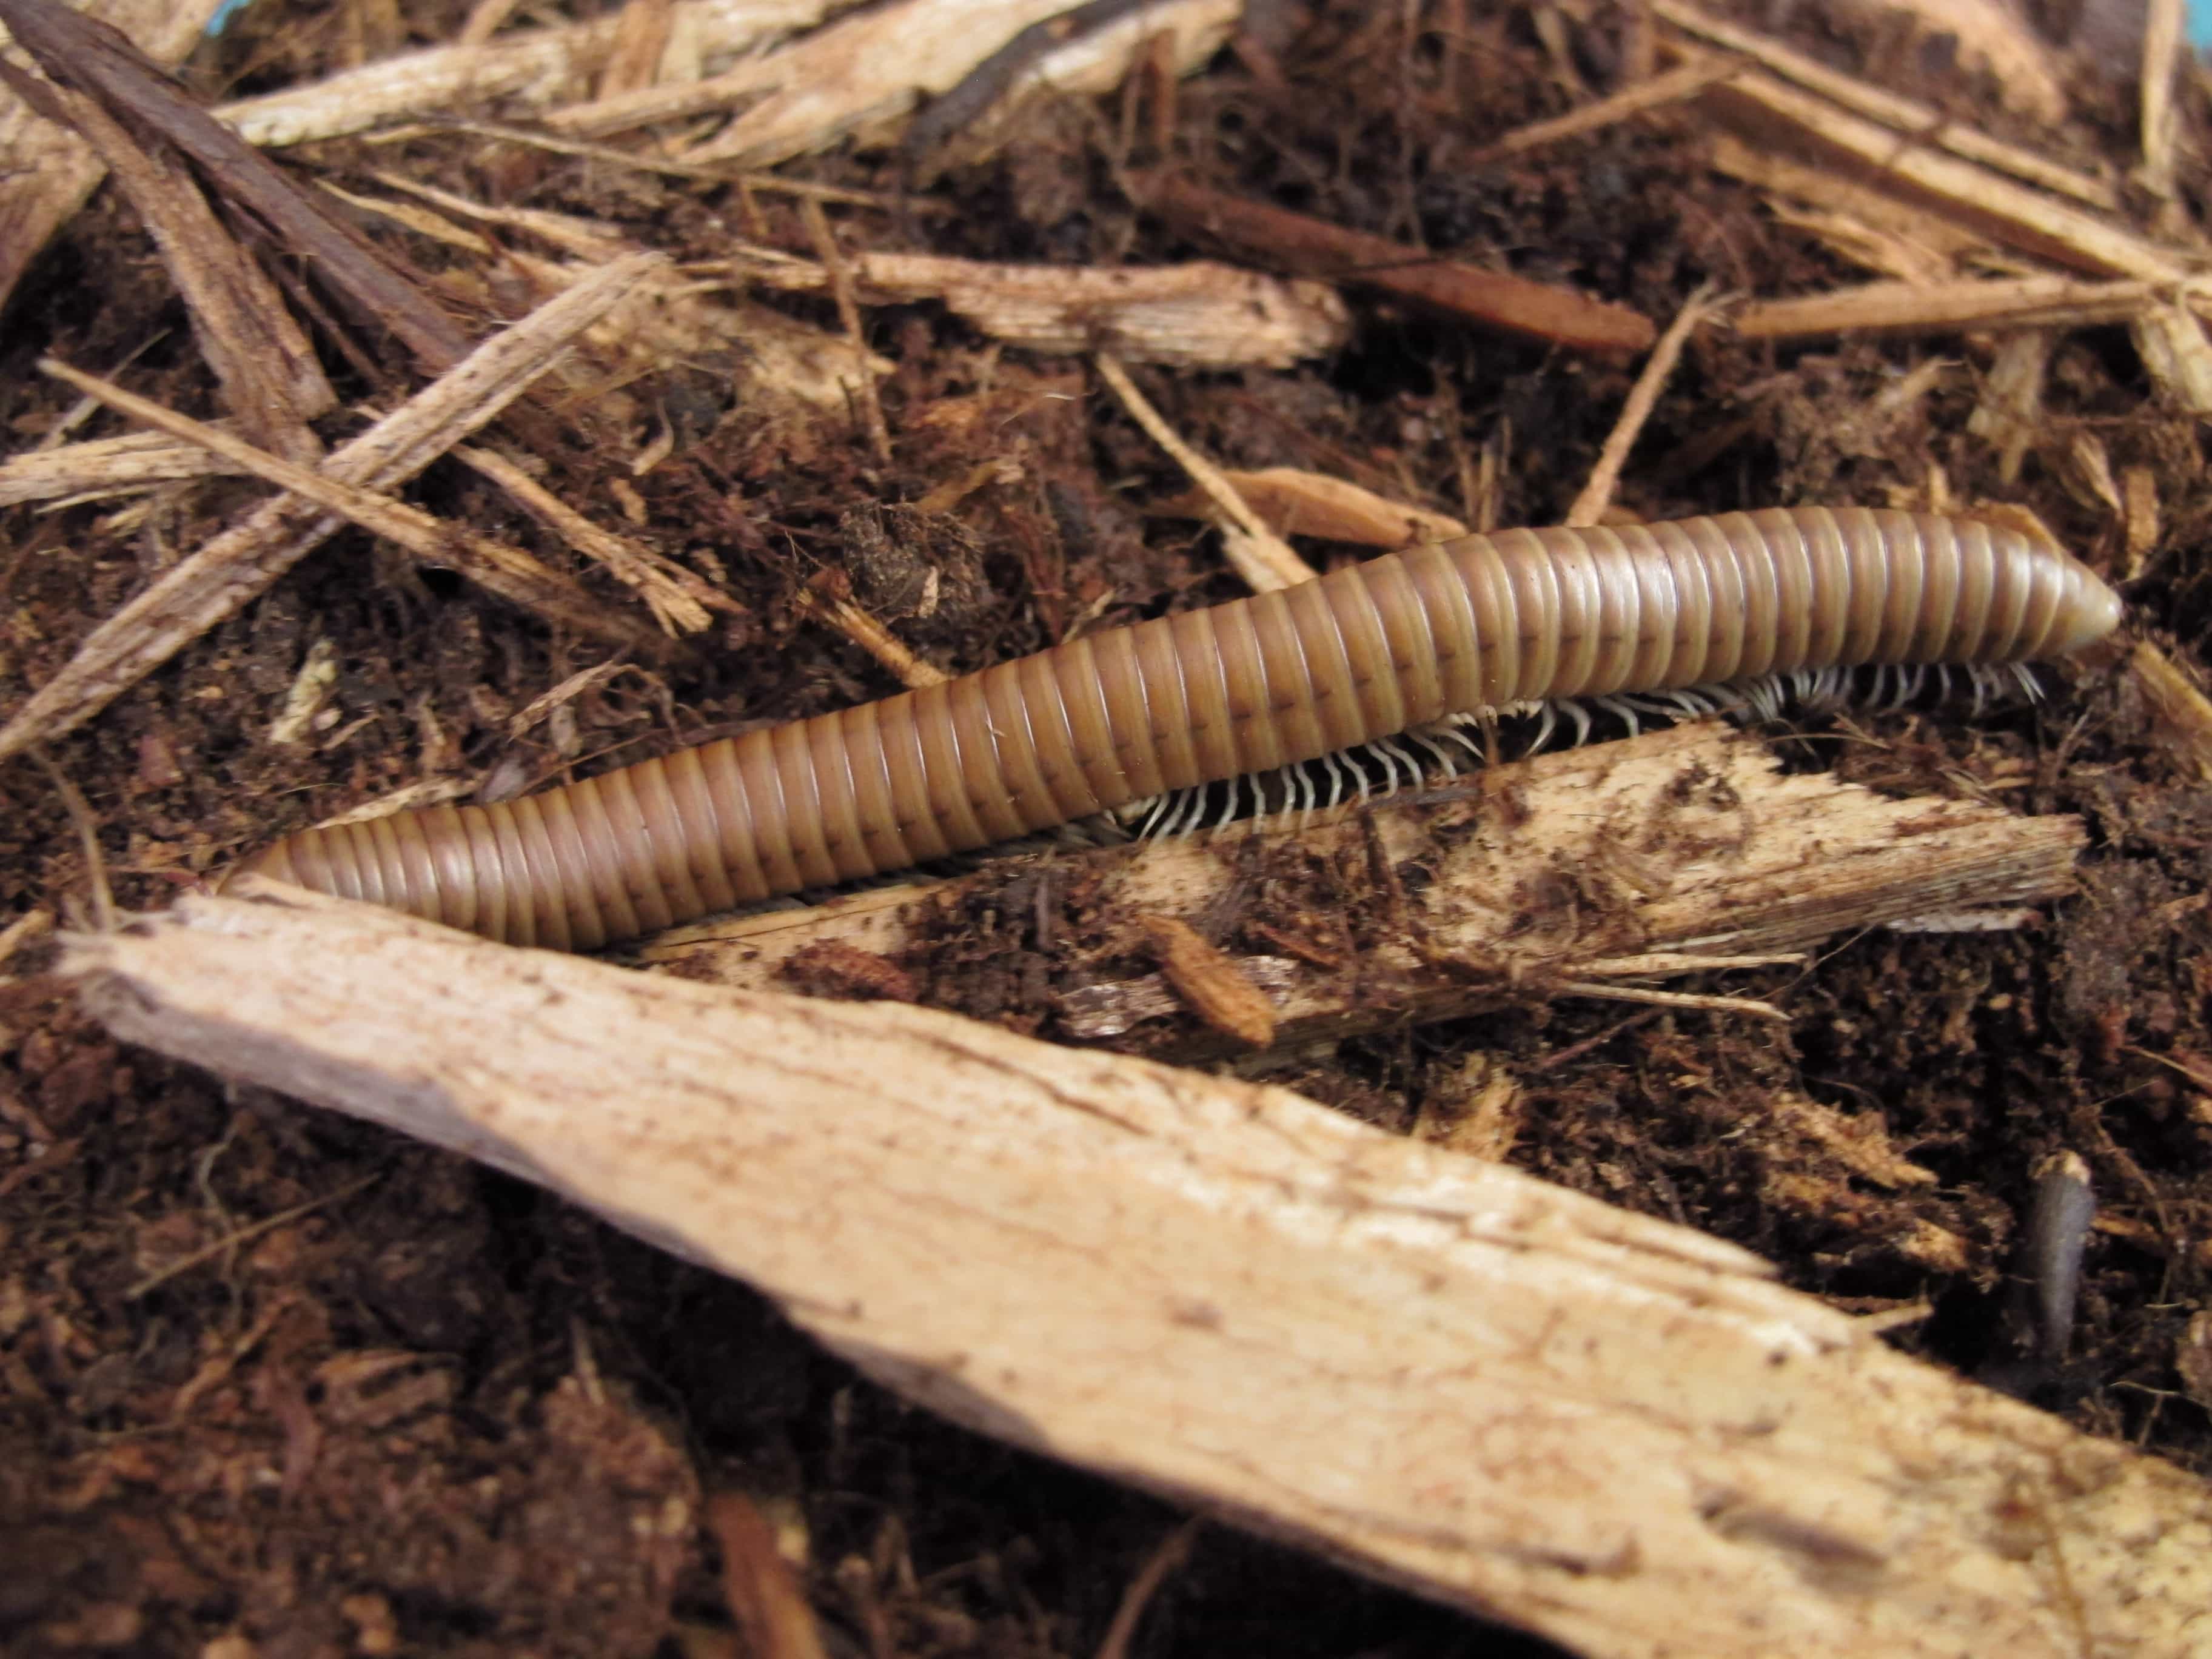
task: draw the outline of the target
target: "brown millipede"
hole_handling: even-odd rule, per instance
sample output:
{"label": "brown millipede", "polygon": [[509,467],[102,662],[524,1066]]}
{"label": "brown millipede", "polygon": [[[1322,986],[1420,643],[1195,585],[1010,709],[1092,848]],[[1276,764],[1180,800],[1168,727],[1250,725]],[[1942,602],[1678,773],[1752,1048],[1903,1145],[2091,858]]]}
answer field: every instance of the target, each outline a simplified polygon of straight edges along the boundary
{"label": "brown millipede", "polygon": [[1805,507],[1615,529],[1551,529],[1469,536],[1371,560],[1303,585],[1100,633],[937,685],[710,744],[506,803],[428,808],[292,835],[240,866],[521,944],[582,950],[771,896],[840,883],[1018,837],[1163,793],[1304,763],[1464,713],[1534,701],[1674,690],[1797,670],[1876,664],[2014,662],[2072,652],[2117,626],[2119,599],[2086,567],[2041,539],[1984,521],[1873,510]]}

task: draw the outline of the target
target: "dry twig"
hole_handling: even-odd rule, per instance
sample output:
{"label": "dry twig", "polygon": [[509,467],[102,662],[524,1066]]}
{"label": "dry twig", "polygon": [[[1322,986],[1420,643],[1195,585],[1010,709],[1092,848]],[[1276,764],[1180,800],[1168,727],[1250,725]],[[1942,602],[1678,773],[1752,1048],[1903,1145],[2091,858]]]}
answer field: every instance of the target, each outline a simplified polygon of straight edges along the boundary
{"label": "dry twig", "polygon": [[1572,506],[1565,523],[1575,528],[1598,525],[1610,504],[1622,467],[1691,335],[1713,313],[1714,285],[1707,282],[1691,295],[1659,340],[1635,383],[1592,471],[1591,476]]}
{"label": "dry twig", "polygon": [[878,465],[889,466],[891,458],[890,441],[874,376],[867,370],[871,357],[853,288],[850,265],[838,246],[821,202],[810,197],[800,201],[801,216],[826,276],[844,334],[853,353],[860,421]]}
{"label": "dry twig", "polygon": [[520,505],[581,555],[599,563],[639,594],[664,630],[674,636],[702,631],[709,625],[711,610],[734,611],[741,607],[686,568],[641,543],[603,528],[550,493],[519,464],[496,451],[477,446],[457,446],[455,456],[507,493]]}
{"label": "dry twig", "polygon": [[795,597],[796,607],[842,635],[866,653],[908,690],[914,690],[946,683],[951,677],[935,665],[918,657],[876,617],[823,582],[800,587]]}
{"label": "dry twig", "polygon": [[1691,62],[1650,78],[1632,82],[1620,91],[1562,115],[1520,127],[1467,157],[1469,165],[1492,162],[1589,135],[1650,111],[1691,100],[1711,86],[1741,71],[1741,63],[1720,59]]}
{"label": "dry twig", "polygon": [[1833,70],[1770,37],[1745,29],[1680,0],[1651,0],[1651,13],[1680,31],[1747,58],[1774,74],[1911,138],[2094,207],[2114,210],[2119,204],[2117,192],[2105,181],[1990,137],[1972,125],[1948,119],[1941,112]]}
{"label": "dry twig", "polygon": [[[1735,312],[1731,320],[1736,333],[1749,337],[1787,340],[1838,334],[1911,335],[2091,326],[2129,320],[2172,293],[2168,284],[2129,280],[2103,282],[2058,276],[1962,280],[1935,285],[1905,282],[1880,283],[1806,296],[1749,302]],[[2200,284],[2191,283],[2185,290],[2194,297]]]}
{"label": "dry twig", "polygon": [[259,451],[242,440],[48,359],[40,369],[139,421],[205,447],[304,501],[349,520],[395,544],[426,566],[449,568],[555,624],[612,644],[650,649],[651,637],[627,619],[613,615],[574,585],[518,548],[436,519],[422,510]]}
{"label": "dry twig", "polygon": [[[1230,489],[1279,536],[1301,535],[1395,550],[1423,543],[1449,539],[1468,534],[1467,526],[1449,515],[1394,501],[1341,478],[1291,467],[1273,467],[1253,471],[1224,469],[1218,474]],[[1209,517],[1211,501],[1201,490],[1160,503],[1152,510],[1165,514]],[[0,488],[4,488],[5,469],[0,467]]]}
{"label": "dry twig", "polygon": [[1316,572],[1252,511],[1217,467],[1187,445],[1137,388],[1120,363],[1103,352],[1094,358],[1099,374],[1146,434],[1180,465],[1218,511],[1226,553],[1239,575],[1255,592],[1273,591],[1312,579]]}

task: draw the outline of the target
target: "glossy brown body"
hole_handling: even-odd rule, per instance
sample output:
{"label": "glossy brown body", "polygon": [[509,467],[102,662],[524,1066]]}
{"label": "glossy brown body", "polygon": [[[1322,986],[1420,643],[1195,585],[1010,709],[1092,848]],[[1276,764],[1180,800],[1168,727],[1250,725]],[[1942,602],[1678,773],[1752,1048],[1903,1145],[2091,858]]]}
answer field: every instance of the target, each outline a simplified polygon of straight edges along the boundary
{"label": "glossy brown body", "polygon": [[829,885],[1026,835],[1166,792],[1296,763],[1462,713],[1547,698],[1665,690],[1797,669],[1880,663],[2002,663],[2065,653],[2112,630],[2119,601],[2092,573],[2060,550],[1981,521],[1864,510],[1788,509],[1620,529],[1519,531],[1464,538],[1376,559],[1301,586],[1089,636],[931,688],[720,741],[507,803],[422,810],[289,836],[241,866],[333,894],[369,900],[514,943],[580,950],[804,887]]}

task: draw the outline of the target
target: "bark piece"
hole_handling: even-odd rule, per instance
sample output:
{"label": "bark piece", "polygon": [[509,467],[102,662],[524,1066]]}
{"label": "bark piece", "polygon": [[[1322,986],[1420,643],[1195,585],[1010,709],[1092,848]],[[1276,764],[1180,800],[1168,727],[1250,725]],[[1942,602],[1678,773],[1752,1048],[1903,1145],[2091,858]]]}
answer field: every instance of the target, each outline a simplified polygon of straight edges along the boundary
{"label": "bark piece", "polygon": [[143,143],[90,94],[0,66],[0,79],[27,103],[91,143],[116,178],[154,240],[191,317],[195,339],[220,385],[224,409],[246,437],[289,459],[310,463],[322,452],[307,423],[333,408],[337,399],[304,333],[291,315],[276,284],[222,224],[198,184],[164,145]]}
{"label": "bark piece", "polygon": [[1165,172],[1131,181],[1140,203],[1189,233],[1213,237],[1252,256],[1310,276],[1377,288],[1444,313],[1513,335],[1592,351],[1633,352],[1649,349],[1657,337],[1651,321],[1634,311],[1568,289],[1484,269],[1463,260],[1352,230],[1309,216],[1214,191]]}
{"label": "bark piece", "polygon": [[[81,138],[44,118],[13,95],[0,89],[0,307],[4,307],[15,284],[52,235],[73,216],[101,179],[105,170],[95,152]],[[219,0],[93,0],[82,11],[113,26],[136,42],[152,64],[173,69],[198,45]],[[18,65],[28,63],[27,55],[9,43],[0,30],[0,46]]]}
{"label": "bark piece", "polygon": [[587,960],[497,946],[392,914],[258,883],[246,899],[201,897],[71,949],[86,1002],[121,1037],[428,1138],[562,1192],[665,1247],[756,1283],[830,1346],[918,1401],[981,1431],[1199,1505],[1597,1656],[1832,1659],[2000,1652],[2015,1659],[2107,1652],[2181,1659],[2212,1636],[2212,1491],[2180,1472],[1895,1353],[1845,1315],[1772,1284],[1759,1262],[1731,1246],[1352,1121],[1284,1091],[1048,1046],[925,1009],[822,1003],[644,976]]}
{"label": "bark piece", "polygon": [[462,331],[368,239],[301,188],[271,161],[204,109],[146,59],[120,32],[53,0],[0,0],[0,15],[50,76],[95,95],[109,111],[126,116],[142,133],[155,133],[193,163],[219,197],[259,223],[283,250],[308,265],[371,331],[388,331],[405,345],[425,374],[443,374],[465,353],[469,344]]}
{"label": "bark piece", "polygon": [[173,435],[188,439],[299,497],[388,539],[425,566],[448,568],[549,623],[611,645],[651,652],[659,641],[627,617],[609,611],[568,578],[549,568],[522,549],[449,522],[385,495],[357,488],[260,450],[224,429],[192,420],[47,358],[40,368],[110,407]]}

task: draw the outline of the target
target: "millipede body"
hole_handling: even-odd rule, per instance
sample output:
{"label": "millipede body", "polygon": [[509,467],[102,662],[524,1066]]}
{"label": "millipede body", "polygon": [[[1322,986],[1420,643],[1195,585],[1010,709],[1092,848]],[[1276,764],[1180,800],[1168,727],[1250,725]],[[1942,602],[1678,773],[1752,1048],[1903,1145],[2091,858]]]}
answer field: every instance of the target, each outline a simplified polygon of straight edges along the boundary
{"label": "millipede body", "polygon": [[1999,664],[2065,654],[2117,626],[2118,598],[2078,561],[2034,538],[1978,520],[1859,509],[1789,509],[1619,529],[1549,529],[1466,537],[1368,561],[1300,586],[1097,634],[929,688],[728,738],[506,803],[422,809],[290,836],[239,866],[522,945],[583,950],[772,896],[848,881],[1024,836],[1170,792],[1291,766],[1460,714],[1540,700],[1663,691],[1799,670],[1881,664]]}

